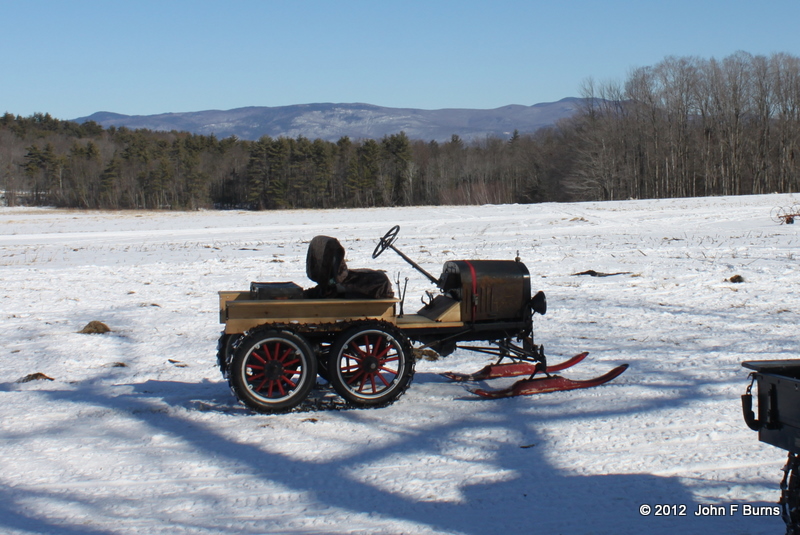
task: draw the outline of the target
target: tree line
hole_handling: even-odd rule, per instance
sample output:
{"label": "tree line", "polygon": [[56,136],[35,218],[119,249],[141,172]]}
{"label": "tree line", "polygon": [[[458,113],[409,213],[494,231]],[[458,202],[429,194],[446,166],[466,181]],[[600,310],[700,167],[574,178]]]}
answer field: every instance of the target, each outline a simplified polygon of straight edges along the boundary
{"label": "tree line", "polygon": [[572,117],[531,134],[493,137],[467,142],[454,135],[446,142],[411,140],[403,132],[378,139],[328,141],[266,136],[254,141],[191,134],[109,127],[58,120],[41,112],[25,118],[7,113],[0,117],[0,183],[6,203],[104,209],[178,209],[219,208],[260,209],[364,207],[415,205],[517,203],[720,195],[798,191],[800,177],[800,58],[785,54],[754,56],[741,52],[720,60],[670,56],[655,66],[633,69],[625,81],[597,84],[588,79],[582,88],[584,107]]}
{"label": "tree line", "polygon": [[597,199],[650,198],[795,192],[800,188],[800,58],[782,53],[761,57],[739,52],[721,60],[690,57],[668,57],[656,65],[633,70],[624,83],[596,84],[589,79],[582,90],[586,106],[574,123],[577,152],[574,185],[588,197]]}
{"label": "tree line", "polygon": [[123,209],[195,209],[203,207],[257,209],[364,207],[410,205],[507,203],[545,200],[531,172],[532,138],[515,135],[511,140],[487,139],[479,143],[466,143],[456,136],[444,143],[411,140],[402,132],[376,140],[354,140],[344,137],[335,142],[304,138],[266,137],[253,141],[177,132],[162,132],[110,127],[105,129],[95,123],[76,124],[38,113],[26,118],[7,113],[0,118],[0,186],[9,205],[22,204],[80,208]]}

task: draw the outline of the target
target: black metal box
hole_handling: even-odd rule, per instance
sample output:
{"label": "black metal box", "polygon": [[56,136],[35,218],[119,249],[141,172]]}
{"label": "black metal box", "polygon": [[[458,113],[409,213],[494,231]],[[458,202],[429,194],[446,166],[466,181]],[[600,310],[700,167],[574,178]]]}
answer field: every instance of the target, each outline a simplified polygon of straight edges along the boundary
{"label": "black metal box", "polygon": [[251,282],[250,291],[251,299],[256,300],[274,300],[299,299],[303,299],[303,288],[292,282]]}
{"label": "black metal box", "polygon": [[800,453],[800,360],[775,360],[771,361],[743,361],[742,366],[755,371],[755,378],[758,388],[758,399],[757,418],[751,427],[758,430],[760,441],[794,453]]}
{"label": "black metal box", "polygon": [[522,321],[531,298],[530,274],[526,266],[521,262],[510,260],[463,260],[445,262],[439,285],[457,300],[461,301],[461,315],[463,321],[479,322],[486,321]]}

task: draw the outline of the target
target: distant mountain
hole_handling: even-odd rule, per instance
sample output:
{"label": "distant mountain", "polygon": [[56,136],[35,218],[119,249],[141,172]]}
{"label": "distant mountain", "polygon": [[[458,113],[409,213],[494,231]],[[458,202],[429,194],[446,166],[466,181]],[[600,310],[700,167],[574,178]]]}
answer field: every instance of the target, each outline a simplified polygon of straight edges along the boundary
{"label": "distant mountain", "polygon": [[517,129],[521,134],[530,133],[575,113],[583,99],[566,98],[554,103],[543,103],[530,106],[510,105],[494,109],[450,109],[430,110],[382,107],[366,104],[309,104],[275,107],[246,107],[224,111],[216,110],[136,116],[105,112],[100,112],[74,120],[81,123],[91,120],[105,127],[109,126],[147,129],[157,131],[184,131],[206,135],[214,134],[219,138],[234,136],[247,140],[256,140],[265,135],[273,137],[303,137],[333,141],[347,135],[352,139],[377,139],[403,131],[412,139],[447,141],[455,134],[467,141],[488,136],[508,137]]}

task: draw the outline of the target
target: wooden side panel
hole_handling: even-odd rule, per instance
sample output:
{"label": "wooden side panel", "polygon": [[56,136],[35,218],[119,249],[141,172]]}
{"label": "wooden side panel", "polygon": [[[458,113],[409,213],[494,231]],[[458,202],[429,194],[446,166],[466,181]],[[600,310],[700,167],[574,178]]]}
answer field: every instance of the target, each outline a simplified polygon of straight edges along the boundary
{"label": "wooden side panel", "polygon": [[274,323],[309,323],[313,324],[332,323],[362,319],[378,319],[394,323],[396,319],[395,306],[398,299],[360,300],[326,299],[322,300],[299,299],[295,300],[263,300],[255,301],[249,299],[249,292],[220,292],[220,302],[221,306],[220,317],[221,322],[226,324],[226,333],[240,333],[260,325]]}
{"label": "wooden side panel", "polygon": [[220,302],[220,323],[226,323],[227,317],[227,304],[232,301],[243,300],[250,300],[250,291],[218,291]]}
{"label": "wooden side panel", "polygon": [[396,323],[400,329],[418,329],[441,328],[454,328],[463,327],[464,323],[460,321],[446,320],[433,320],[418,314],[408,314],[397,318]]}

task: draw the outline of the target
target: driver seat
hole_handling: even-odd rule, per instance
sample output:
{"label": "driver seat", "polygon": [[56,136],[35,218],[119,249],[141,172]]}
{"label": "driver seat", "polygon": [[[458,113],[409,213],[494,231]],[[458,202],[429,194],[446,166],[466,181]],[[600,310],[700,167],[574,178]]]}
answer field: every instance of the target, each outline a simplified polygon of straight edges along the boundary
{"label": "driver seat", "polygon": [[391,283],[385,272],[371,269],[349,269],[344,260],[345,250],[336,238],[325,236],[315,236],[309,244],[306,261],[306,272],[309,279],[317,283],[316,287],[305,290],[304,297],[313,299],[330,298],[359,299],[382,299],[394,297]]}

